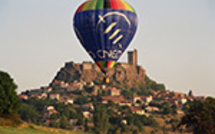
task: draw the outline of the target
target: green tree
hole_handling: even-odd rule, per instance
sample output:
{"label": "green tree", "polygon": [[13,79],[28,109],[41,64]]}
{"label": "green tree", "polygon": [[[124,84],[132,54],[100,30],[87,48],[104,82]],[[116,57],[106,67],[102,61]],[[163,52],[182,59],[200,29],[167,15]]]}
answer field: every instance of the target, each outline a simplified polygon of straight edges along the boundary
{"label": "green tree", "polygon": [[58,120],[56,119],[60,118],[60,114],[59,113],[57,114],[52,114],[50,117],[51,120]]}
{"label": "green tree", "polygon": [[18,113],[19,113],[20,116],[22,120],[23,120],[30,123],[38,123],[39,119],[42,119],[40,118],[39,118],[39,114],[34,106],[25,104],[26,103],[22,103]]}
{"label": "green tree", "polygon": [[15,90],[16,90],[17,86],[14,82],[13,80],[8,73],[1,71],[0,72],[0,117],[9,117],[9,116],[17,114],[17,112],[19,108],[20,101]]}
{"label": "green tree", "polygon": [[162,113],[164,114],[168,114],[172,113],[173,110],[172,109],[169,103],[167,102],[165,102],[161,104],[161,106],[163,109]]}
{"label": "green tree", "polygon": [[53,120],[53,121],[50,122],[49,126],[52,127],[59,128],[60,127],[60,123]]}
{"label": "green tree", "polygon": [[80,97],[75,100],[76,105],[77,104],[82,105],[88,103],[88,97],[84,96],[82,96]]}
{"label": "green tree", "polygon": [[77,116],[76,110],[74,109],[70,109],[69,112],[69,116],[70,114],[69,119],[75,119]]}
{"label": "green tree", "polygon": [[183,116],[181,121],[179,125],[180,126],[184,125],[188,128],[192,130],[194,134],[215,134],[215,99],[213,98],[207,98],[205,102],[199,101],[195,101],[189,104],[188,107],[188,108],[185,113],[185,116]]}
{"label": "green tree", "polygon": [[96,133],[101,134],[106,134],[108,132],[109,126],[110,125],[109,122],[109,117],[106,109],[103,105],[99,105],[99,104],[95,106],[95,109],[93,117],[95,128]]}
{"label": "green tree", "polygon": [[172,113],[172,108],[169,106],[165,106],[163,109],[163,114],[168,114]]}
{"label": "green tree", "polygon": [[65,129],[67,127],[68,123],[67,118],[65,116],[62,116],[61,120],[60,118],[60,128]]}
{"label": "green tree", "polygon": [[89,119],[85,119],[84,124],[84,126],[85,132],[89,131],[88,120]]}
{"label": "green tree", "polygon": [[129,127],[125,125],[122,125],[121,128],[122,129],[121,132],[125,133],[129,133],[130,131]]}
{"label": "green tree", "polygon": [[134,120],[135,120],[133,116],[134,115],[130,115],[124,118],[128,121],[128,125],[133,125],[134,124]]}
{"label": "green tree", "polygon": [[123,89],[122,94],[126,99],[131,99],[133,96],[134,94],[135,93],[130,90],[124,90]]}
{"label": "green tree", "polygon": [[143,129],[143,123],[139,120],[134,120],[134,125],[136,125],[139,129],[141,132]]}
{"label": "green tree", "polygon": [[75,110],[77,111],[77,117],[78,121],[77,124],[79,125],[83,125],[84,123],[83,111],[80,109]]}
{"label": "green tree", "polygon": [[28,99],[26,103],[29,105],[31,105],[35,107],[37,111],[43,111],[44,108],[47,104],[47,100],[35,98],[32,98]]}

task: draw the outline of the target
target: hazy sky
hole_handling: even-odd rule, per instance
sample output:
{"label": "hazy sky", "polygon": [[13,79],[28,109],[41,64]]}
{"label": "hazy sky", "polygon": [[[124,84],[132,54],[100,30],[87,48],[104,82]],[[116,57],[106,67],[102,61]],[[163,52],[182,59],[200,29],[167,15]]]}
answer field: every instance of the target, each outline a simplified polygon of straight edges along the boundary
{"label": "hazy sky", "polygon": [[[137,10],[139,21],[139,25],[137,33],[134,39],[128,49],[138,49],[139,54],[139,63],[146,71],[150,78],[165,84],[168,89],[186,93],[192,89],[196,95],[215,96],[215,0],[126,0]],[[22,91],[28,89],[37,88],[48,85],[60,69],[66,62],[71,61],[79,62],[86,61],[92,61],[85,51],[79,43],[72,29],[72,17],[76,9],[84,0],[0,0],[0,70],[6,71],[12,76],[19,87],[17,91]],[[119,61],[125,62],[128,56],[124,54]]]}

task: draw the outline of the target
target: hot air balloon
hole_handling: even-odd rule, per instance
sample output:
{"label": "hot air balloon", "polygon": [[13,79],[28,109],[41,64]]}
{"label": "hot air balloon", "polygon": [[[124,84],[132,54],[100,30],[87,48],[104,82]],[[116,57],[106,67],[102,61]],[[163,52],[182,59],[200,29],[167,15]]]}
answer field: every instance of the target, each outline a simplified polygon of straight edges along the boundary
{"label": "hot air balloon", "polygon": [[135,34],[137,27],[137,16],[135,11],[128,3],[123,0],[88,0],[79,7],[76,12],[74,16],[74,24],[73,24],[75,32],[82,45],[91,57],[99,67],[105,75],[105,80],[106,82],[108,77],[107,74],[108,70],[114,66],[118,59],[119,59],[130,43]]}

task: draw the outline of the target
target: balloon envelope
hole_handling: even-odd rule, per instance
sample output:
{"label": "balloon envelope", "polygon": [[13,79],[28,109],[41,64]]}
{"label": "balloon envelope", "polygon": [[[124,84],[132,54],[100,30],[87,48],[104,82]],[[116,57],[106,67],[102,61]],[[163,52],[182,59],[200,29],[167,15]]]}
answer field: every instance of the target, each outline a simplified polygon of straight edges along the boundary
{"label": "balloon envelope", "polygon": [[127,3],[123,0],[89,0],[81,5],[77,10],[74,17],[74,27],[76,34],[80,41],[82,45],[88,53],[96,63],[101,69],[105,68],[109,68],[113,67],[116,62],[127,48],[132,39],[135,34],[137,26],[137,16],[135,10]]}

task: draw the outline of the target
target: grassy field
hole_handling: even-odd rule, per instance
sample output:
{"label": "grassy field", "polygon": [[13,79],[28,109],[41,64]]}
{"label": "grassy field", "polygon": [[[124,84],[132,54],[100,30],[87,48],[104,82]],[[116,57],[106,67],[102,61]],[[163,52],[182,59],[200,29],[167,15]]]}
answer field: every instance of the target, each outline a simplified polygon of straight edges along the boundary
{"label": "grassy field", "polygon": [[[72,131],[53,128],[40,126],[35,125],[26,123],[24,122],[23,124],[17,127],[8,127],[9,125],[0,126],[0,134],[89,134],[91,133],[77,132]],[[151,134],[151,133],[153,130],[155,134],[162,134],[164,133],[162,128],[164,125],[168,134],[182,134],[178,131],[172,132],[172,128],[170,124],[166,124],[167,121],[173,118],[175,119],[179,119],[182,117],[180,116],[176,116],[172,117],[171,115],[161,116],[163,115],[155,115],[154,118],[158,123],[159,121],[159,126],[155,128],[154,127],[144,126],[144,134]],[[2,119],[1,121],[0,119],[0,124],[7,122],[11,124],[12,123],[4,119]],[[183,134],[190,134],[192,133],[184,133],[183,131]]]}
{"label": "grassy field", "polygon": [[76,132],[65,130],[52,128],[37,126],[33,125],[29,125],[25,124],[17,128],[13,127],[0,127],[0,134],[87,134],[85,133],[80,132]]}
{"label": "grassy field", "polygon": [[3,134],[51,134],[51,132],[48,132],[40,130],[29,128],[20,129],[16,128],[8,127],[0,127],[0,133]]}

